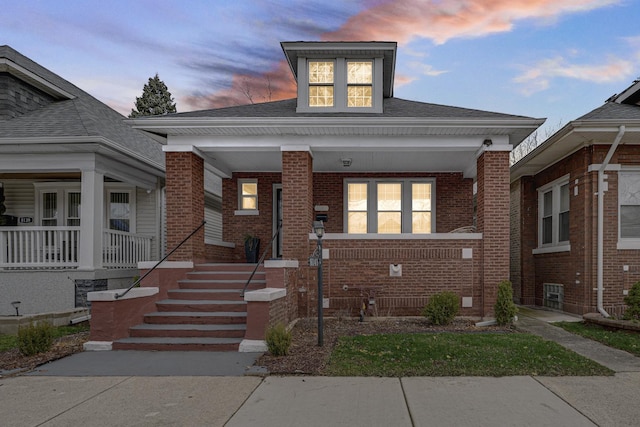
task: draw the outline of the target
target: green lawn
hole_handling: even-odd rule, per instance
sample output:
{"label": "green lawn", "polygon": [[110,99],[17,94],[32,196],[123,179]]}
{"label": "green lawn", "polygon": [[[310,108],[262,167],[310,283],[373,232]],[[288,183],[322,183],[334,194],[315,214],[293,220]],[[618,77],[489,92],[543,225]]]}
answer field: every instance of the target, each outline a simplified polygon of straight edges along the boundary
{"label": "green lawn", "polygon": [[[77,333],[90,330],[87,322],[81,324],[70,326],[61,326],[54,328],[54,339],[60,337]],[[18,347],[18,343],[17,336],[0,334],[0,351],[5,351],[13,349]]]}
{"label": "green lawn", "polygon": [[612,330],[598,325],[581,322],[559,322],[551,324],[562,328],[572,333],[600,342],[611,347],[626,351],[636,356],[640,356],[640,333],[632,331],[622,330]]}
{"label": "green lawn", "polygon": [[562,347],[556,343],[544,340],[531,334],[521,333],[491,334],[438,333],[434,334],[392,334],[346,337],[340,339],[330,358],[325,374],[335,376],[377,376],[390,377],[413,376],[510,376],[527,375],[550,376],[576,376],[613,375],[613,371]]}

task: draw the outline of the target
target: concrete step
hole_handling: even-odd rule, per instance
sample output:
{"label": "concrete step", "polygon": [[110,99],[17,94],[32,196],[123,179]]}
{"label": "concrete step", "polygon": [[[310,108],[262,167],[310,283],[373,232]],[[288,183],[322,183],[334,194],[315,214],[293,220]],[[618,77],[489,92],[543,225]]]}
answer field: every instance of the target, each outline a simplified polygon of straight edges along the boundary
{"label": "concrete step", "polygon": [[[251,276],[251,271],[194,271],[187,273],[186,278],[194,280],[243,280],[246,282]],[[256,271],[251,280],[265,280],[266,274],[264,271]]]}
{"label": "concrete step", "polygon": [[113,343],[113,350],[133,350],[156,351],[237,351],[242,338],[220,338],[198,337],[131,337],[121,339]]}
{"label": "concrete step", "polygon": [[144,315],[144,323],[151,324],[246,324],[246,312],[152,312]]}
{"label": "concrete step", "polygon": [[244,300],[240,289],[206,289],[175,289],[167,291],[169,299],[194,300],[217,300],[240,301]]}
{"label": "concrete step", "polygon": [[[197,279],[199,280],[191,279],[178,280],[179,287],[182,289],[235,289],[242,290],[246,284],[248,280],[217,280]],[[249,283],[248,289],[258,289],[266,287],[266,281],[254,279]]]}
{"label": "concrete step", "polygon": [[225,312],[246,312],[247,303],[245,301],[207,300],[190,300],[166,299],[156,302],[156,305],[159,312],[216,312],[220,311]]}
{"label": "concrete step", "polygon": [[[194,266],[194,270],[199,271],[246,271],[250,272],[254,270],[257,264],[237,263],[214,263],[212,264],[198,264]],[[258,271],[264,271],[264,267],[262,265],[258,267]]]}
{"label": "concrete step", "polygon": [[243,338],[246,330],[246,325],[242,324],[142,324],[130,328],[130,337],[203,337],[226,338]]}

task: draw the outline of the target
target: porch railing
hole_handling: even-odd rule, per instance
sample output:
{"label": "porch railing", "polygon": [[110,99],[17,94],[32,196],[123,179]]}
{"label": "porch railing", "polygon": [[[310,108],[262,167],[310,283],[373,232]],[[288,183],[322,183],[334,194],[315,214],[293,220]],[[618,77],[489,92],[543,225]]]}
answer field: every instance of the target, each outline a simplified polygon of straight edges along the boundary
{"label": "porch railing", "polygon": [[125,268],[129,267],[136,268],[138,261],[148,261],[151,257],[151,238],[147,236],[112,230],[104,230],[103,237],[103,266],[109,268]]}
{"label": "porch railing", "polygon": [[[0,227],[0,269],[50,269],[77,268],[79,264],[80,234],[80,227]],[[121,268],[136,267],[138,261],[150,260],[151,255],[151,237],[111,230],[105,230],[103,236],[103,266],[107,268]]]}
{"label": "porch railing", "polygon": [[78,248],[80,227],[1,227],[0,232],[0,267],[9,268],[19,268],[24,267],[35,268],[50,267],[54,268],[77,267],[78,263]]}

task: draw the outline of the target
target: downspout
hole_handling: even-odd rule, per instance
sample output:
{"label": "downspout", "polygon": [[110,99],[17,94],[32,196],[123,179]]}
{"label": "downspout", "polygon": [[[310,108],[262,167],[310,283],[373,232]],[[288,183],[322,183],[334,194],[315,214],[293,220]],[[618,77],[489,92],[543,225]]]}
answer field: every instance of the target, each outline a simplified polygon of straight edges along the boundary
{"label": "downspout", "polygon": [[604,290],[603,283],[604,234],[603,230],[604,224],[604,203],[605,183],[605,170],[617,148],[625,132],[625,126],[621,124],[617,135],[598,171],[598,192],[597,235],[597,311],[605,317],[611,317],[603,308],[603,294]]}

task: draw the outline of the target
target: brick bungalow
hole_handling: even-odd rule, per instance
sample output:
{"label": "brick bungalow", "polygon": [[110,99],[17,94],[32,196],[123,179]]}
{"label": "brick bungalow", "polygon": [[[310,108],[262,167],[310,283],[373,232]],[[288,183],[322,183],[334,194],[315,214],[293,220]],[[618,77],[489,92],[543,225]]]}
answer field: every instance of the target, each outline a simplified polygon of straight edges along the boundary
{"label": "brick bungalow", "polygon": [[511,168],[511,276],[515,297],[521,304],[544,306],[578,314],[599,312],[605,316],[621,314],[624,310],[624,297],[632,285],[640,279],[640,81],[636,80],[629,88],[607,100],[605,104],[566,125]]}
{"label": "brick bungalow", "polygon": [[[283,42],[281,46],[297,84],[297,98],[293,99],[131,120],[133,127],[165,137],[167,232],[167,249],[172,248],[203,221],[203,167],[223,178],[223,244],[208,244],[200,231],[168,260],[196,268],[201,263],[246,263],[243,242],[246,234],[258,237],[267,259],[260,268],[266,271],[266,289],[278,289],[278,304],[270,304],[270,317],[263,313],[263,323],[317,315],[317,269],[308,261],[318,243],[311,224],[321,218],[326,229],[323,239],[324,305],[326,313],[357,315],[364,301],[368,312],[374,315],[418,315],[432,294],[447,290],[459,294],[464,317],[491,318],[499,281],[509,279],[509,153],[544,121],[534,118],[398,99],[393,96],[396,42]],[[251,323],[251,301],[247,323]]]}

